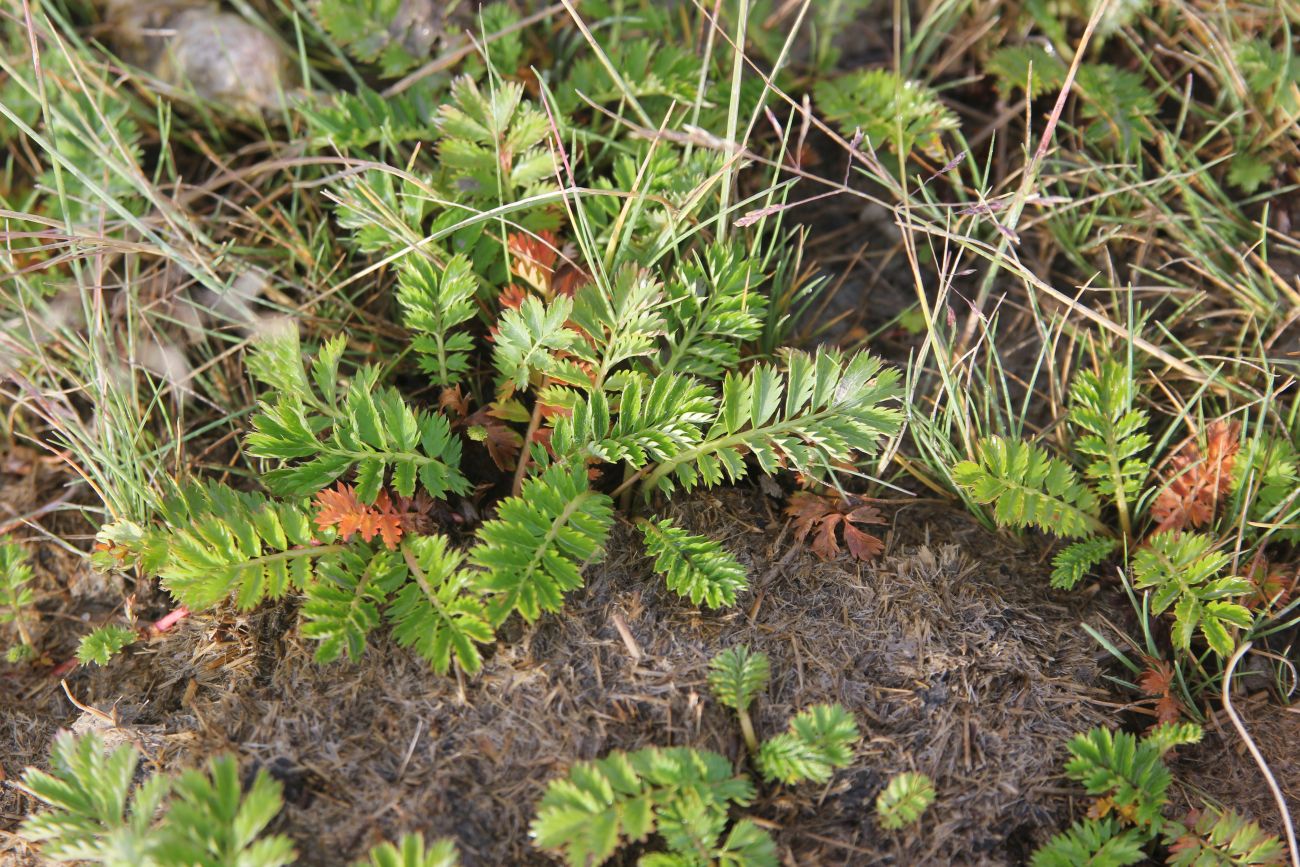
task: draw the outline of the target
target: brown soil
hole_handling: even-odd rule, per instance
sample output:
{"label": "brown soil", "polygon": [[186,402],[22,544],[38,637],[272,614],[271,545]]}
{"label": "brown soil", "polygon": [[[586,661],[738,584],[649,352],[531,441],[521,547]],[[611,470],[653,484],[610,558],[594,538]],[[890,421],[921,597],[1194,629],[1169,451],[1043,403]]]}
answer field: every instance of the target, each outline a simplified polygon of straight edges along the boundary
{"label": "brown soil", "polygon": [[[687,527],[724,541],[750,568],[753,589],[740,611],[703,612],[663,590],[626,526],[611,541],[609,559],[588,571],[588,586],[571,597],[564,613],[506,636],[478,678],[438,678],[410,654],[381,639],[358,665],[316,666],[288,603],[191,619],[171,635],[137,647],[105,669],[81,668],[68,677],[68,689],[82,702],[116,714],[116,735],[136,741],[157,768],[182,767],[224,750],[236,751],[247,768],[264,767],[285,783],[286,808],[276,828],[294,837],[305,865],[347,864],[371,844],[410,829],[457,838],[467,865],[550,863],[530,847],[527,828],[543,785],[574,761],[647,745],[687,745],[721,752],[749,771],[734,720],[709,697],[704,681],[705,663],[720,649],[744,642],[771,655],[774,680],[754,711],[760,737],[782,730],[794,711],[816,702],[839,701],[855,714],[865,737],[854,764],[823,787],[763,787],[749,814],[773,830],[788,864],[1016,864],[1078,813],[1074,789],[1059,777],[1065,739],[1074,732],[1114,719],[1116,700],[1101,688],[1103,655],[1077,624],[1091,616],[1079,597],[1050,594],[1039,561],[960,513],[909,506],[895,511],[886,556],[871,566],[818,561],[792,540],[770,500],[744,489],[699,495],[671,509]],[[0,766],[13,780],[26,764],[40,764],[55,729],[77,721],[112,729],[73,708],[57,683],[9,680],[0,694]],[[915,830],[891,834],[875,827],[873,801],[888,777],[906,769],[933,776],[939,799]],[[1249,758],[1225,775],[1213,737],[1202,753],[1189,753],[1179,766],[1191,784],[1266,819],[1269,805],[1222,781],[1251,781]],[[5,830],[33,806],[12,786],[0,790],[0,864],[37,864]],[[1210,784],[1197,775],[1196,761],[1214,762]],[[1292,759],[1289,786],[1300,777]],[[1300,717],[1275,711],[1289,725]]]}

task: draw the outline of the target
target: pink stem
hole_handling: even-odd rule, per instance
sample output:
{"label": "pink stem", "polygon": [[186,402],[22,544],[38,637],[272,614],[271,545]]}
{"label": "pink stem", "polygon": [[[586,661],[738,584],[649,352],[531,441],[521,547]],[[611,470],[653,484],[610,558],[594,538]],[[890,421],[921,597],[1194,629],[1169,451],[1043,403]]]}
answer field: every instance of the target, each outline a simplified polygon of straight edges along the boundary
{"label": "pink stem", "polygon": [[166,632],[191,613],[186,607],[180,606],[155,622],[152,626],[152,631],[159,633]]}

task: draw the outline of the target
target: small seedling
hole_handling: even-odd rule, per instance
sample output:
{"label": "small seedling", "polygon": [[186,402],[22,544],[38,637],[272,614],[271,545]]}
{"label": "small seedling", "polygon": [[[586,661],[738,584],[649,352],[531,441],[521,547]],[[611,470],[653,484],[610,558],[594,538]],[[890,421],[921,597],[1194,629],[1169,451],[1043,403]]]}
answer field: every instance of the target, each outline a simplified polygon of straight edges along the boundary
{"label": "small seedling", "polygon": [[876,803],[879,825],[886,830],[898,830],[917,821],[934,801],[936,796],[932,781],[926,774],[904,772],[894,776],[878,796]]}
{"label": "small seedling", "polygon": [[649,748],[630,753],[615,752],[598,761],[577,763],[565,778],[550,781],[530,830],[538,848],[559,853],[570,867],[595,867],[608,861],[621,847],[659,832],[670,852],[646,856],[638,862],[649,867],[688,864],[727,864],[736,867],[777,867],[775,844],[768,833],[748,819],[737,820],[727,831],[731,806],[749,806],[756,792],[748,777],[733,774],[731,762],[716,753],[683,748]]}
{"label": "small seedling", "polygon": [[354,867],[457,867],[460,863],[459,854],[453,841],[446,839],[436,841],[427,846],[422,834],[405,834],[397,843],[383,843],[371,849],[366,859],[355,863]]}
{"label": "small seedling", "polygon": [[710,661],[709,685],[718,702],[736,711],[746,745],[751,754],[757,754],[759,745],[748,710],[755,697],[765,689],[770,678],[770,663],[766,654],[751,652],[747,646],[740,645],[721,652]]}
{"label": "small seedling", "polygon": [[80,640],[76,656],[77,660],[83,664],[92,662],[102,666],[107,664],[114,656],[136,641],[137,635],[134,630],[118,625],[107,625],[96,629]]}
{"label": "small seedling", "polygon": [[794,784],[805,781],[824,783],[828,781],[835,769],[846,767],[852,762],[853,748],[861,737],[852,715],[839,704],[824,704],[811,707],[801,712],[791,720],[788,731],[763,741],[755,762],[766,780]]}
{"label": "small seedling", "polygon": [[851,761],[853,747],[860,738],[856,723],[851,714],[838,704],[817,705],[803,711],[791,720],[788,730],[759,743],[748,710],[754,699],[766,686],[770,676],[770,664],[766,654],[751,652],[747,646],[741,645],[719,653],[710,663],[709,685],[719,703],[735,709],[747,748],[764,779],[790,784],[806,781],[826,782],[836,768],[846,767]]}

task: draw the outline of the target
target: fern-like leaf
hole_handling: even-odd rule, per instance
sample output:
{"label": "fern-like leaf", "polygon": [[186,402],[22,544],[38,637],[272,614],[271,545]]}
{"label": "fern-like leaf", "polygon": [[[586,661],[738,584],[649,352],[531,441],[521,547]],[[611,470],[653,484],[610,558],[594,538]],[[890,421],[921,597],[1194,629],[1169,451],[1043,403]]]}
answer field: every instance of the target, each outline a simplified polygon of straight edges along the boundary
{"label": "fern-like leaf", "polygon": [[1168,802],[1167,791],[1172,779],[1162,760],[1166,751],[1179,743],[1186,743],[1200,737],[1200,728],[1190,724],[1170,724],[1159,727],[1149,736],[1140,740],[1130,733],[1098,728],[1072,738],[1067,747],[1072,756],[1066,765],[1067,776],[1083,784],[1089,795],[1109,798],[1115,809],[1131,820],[1135,826],[1146,831],[1160,827],[1162,807]]}
{"label": "fern-like leaf", "polygon": [[290,839],[280,835],[258,837],[279,813],[282,805],[281,784],[262,769],[258,771],[247,791],[242,789],[237,763],[233,757],[221,756],[212,760],[206,772],[193,769],[186,771],[175,781],[173,800],[168,810],[158,856],[161,864],[232,865],[252,867],[281,867],[297,859]]}
{"label": "fern-like leaf", "polygon": [[1190,820],[1190,827],[1177,822],[1170,822],[1163,836],[1171,851],[1166,862],[1171,867],[1250,867],[1254,865],[1281,865],[1285,863],[1286,849],[1276,836],[1265,833],[1258,824],[1231,810],[1224,810],[1208,807]]}
{"label": "fern-like leaf", "polygon": [[105,665],[122,650],[137,640],[137,635],[134,630],[118,625],[107,625],[96,629],[80,639],[76,655],[77,660],[82,664],[95,663],[99,665]]}
{"label": "fern-like leaf", "polygon": [[470,551],[470,561],[486,570],[478,579],[479,586],[494,595],[489,604],[489,620],[495,628],[515,610],[531,623],[544,611],[558,611],[564,594],[582,585],[581,569],[600,555],[612,521],[613,502],[607,495],[590,489],[584,465],[568,468],[557,464],[524,483],[520,496],[505,499],[499,506],[497,519],[484,523],[477,533],[478,544]]}
{"label": "fern-like leaf", "polygon": [[1057,91],[1064,85],[1067,67],[1057,55],[1049,53],[1043,46],[1033,44],[1018,46],[1008,46],[995,51],[986,65],[986,71],[997,79],[999,90],[1007,94],[1016,89],[1024,90],[1031,99],[1048,92]]}
{"label": "fern-like leaf", "polygon": [[30,816],[19,829],[20,836],[41,845],[42,854],[51,860],[89,862],[115,867],[176,867],[194,865],[218,867],[281,867],[296,859],[291,842],[284,836],[260,836],[281,808],[280,784],[260,771],[245,793],[235,761],[229,757],[214,758],[206,771],[189,770],[174,781],[159,774],[132,788],[140,753],[129,744],[109,751],[95,732],[80,737],[64,732],[57,737],[51,753],[50,772],[27,770],[22,787],[52,808]]}
{"label": "fern-like leaf", "polygon": [[1150,446],[1150,437],[1144,430],[1148,421],[1146,413],[1133,408],[1133,377],[1128,368],[1115,360],[1103,363],[1099,372],[1083,371],[1076,376],[1070,390],[1069,420],[1084,433],[1074,443],[1075,450],[1091,459],[1084,474],[1095,481],[1099,492],[1114,499],[1125,531],[1129,529],[1131,508],[1150,472],[1150,462],[1142,456]]}
{"label": "fern-like leaf", "polygon": [[1051,586],[1058,589],[1073,589],[1086,574],[1109,556],[1119,546],[1119,539],[1097,536],[1076,542],[1059,551],[1053,559],[1053,570],[1051,574]]}
{"label": "fern-like leaf", "polygon": [[906,155],[916,147],[932,155],[941,153],[941,133],[957,128],[957,119],[932,90],[921,83],[906,80],[888,70],[863,70],[817,83],[814,93],[817,107],[849,135],[860,129],[873,148],[888,146],[897,153]]}
{"label": "fern-like leaf", "polygon": [[361,546],[352,546],[332,557],[323,558],[316,566],[315,579],[306,586],[304,603],[301,610],[303,636],[320,642],[315,652],[315,659],[321,663],[333,661],[345,652],[350,660],[358,660],[364,652],[368,635],[380,623],[380,611],[390,596],[408,577],[407,567],[400,553],[386,550],[373,553]]}
{"label": "fern-like leaf", "polygon": [[953,467],[953,478],[977,503],[994,505],[994,517],[999,525],[1019,528],[1034,526],[1063,538],[1073,538],[1100,532],[1104,529],[1098,518],[1098,504],[1095,496],[1069,465],[1032,444],[992,437],[979,441],[976,461],[963,461]]}
{"label": "fern-like leaf", "polygon": [[238,492],[220,484],[185,486],[163,504],[166,526],[145,530],[137,527],[112,525],[101,532],[101,538],[117,546],[120,557],[132,559],[144,572],[158,575],[167,591],[192,610],[207,609],[234,592],[237,606],[247,610],[266,598],[281,598],[291,587],[304,588],[311,580],[313,560],[340,551],[340,546],[315,546],[308,512],[302,503],[272,502],[259,494]]}
{"label": "fern-like leaf", "polygon": [[1076,823],[1067,831],[1053,837],[1049,843],[1035,853],[1031,861],[1032,867],[1123,867],[1145,861],[1145,836],[1136,828],[1123,828],[1117,820],[1109,818],[1101,820],[1091,819]]}
{"label": "fern-like leaf", "polygon": [[577,348],[580,339],[579,334],[564,326],[572,311],[572,301],[564,296],[557,297],[545,307],[539,299],[529,296],[519,308],[504,311],[499,321],[492,361],[499,372],[498,393],[503,397],[509,396],[515,389],[526,389],[534,378],[560,372],[560,361],[556,353],[566,353]]}
{"label": "fern-like leaf", "polygon": [[748,588],[746,571],[733,555],[716,542],[706,537],[687,533],[668,519],[639,522],[648,554],[655,559],[654,570],[665,577],[668,588],[679,595],[689,598],[694,605],[704,604],[711,608],[728,607],[735,604],[737,594]]}
{"label": "fern-like leaf", "polygon": [[411,92],[385,97],[369,88],[361,87],[355,94],[341,91],[334,93],[328,103],[322,100],[305,101],[299,106],[308,123],[313,144],[319,147],[335,147],[341,150],[362,149],[379,142],[393,149],[405,141],[429,140],[435,137],[437,128],[428,120],[433,110],[421,97]]}
{"label": "fern-like leaf", "polygon": [[459,854],[453,841],[449,839],[440,839],[427,846],[422,834],[416,833],[404,834],[397,844],[383,843],[371,849],[365,860],[356,862],[352,867],[457,867],[460,863]]}
{"label": "fern-like leaf", "polygon": [[20,544],[0,540],[0,624],[15,623],[18,627],[21,642],[8,649],[5,654],[10,661],[14,661],[33,652],[22,619],[27,616],[27,609],[35,602],[35,595],[29,585],[33,575],[26,552]]}
{"label": "fern-like leaf", "polygon": [[27,818],[19,830],[21,837],[40,844],[43,856],[58,861],[86,860],[114,867],[131,867],[149,861],[158,844],[154,817],[168,790],[166,778],[158,778],[132,791],[132,783],[139,756],[131,745],[123,745],[108,753],[99,735],[92,733],[77,738],[67,731],[58,735],[51,751],[49,773],[30,769],[23,775],[22,788],[51,807]]}
{"label": "fern-like leaf", "polygon": [[423,52],[412,53],[411,47],[422,39],[418,30],[430,28],[429,23],[420,21],[403,0],[318,0],[314,8],[318,19],[333,40],[352,57],[363,62],[378,64],[383,75],[390,77],[400,75],[420,61]]}
{"label": "fern-like leaf", "polygon": [[852,761],[853,749],[860,737],[856,722],[851,714],[838,704],[812,706],[791,720],[788,731],[763,741],[756,760],[758,768],[766,779],[791,784],[807,781],[826,783],[836,768],[846,767]]}
{"label": "fern-like leaf", "polygon": [[[604,863],[625,843],[643,840],[657,830],[663,832],[670,848],[681,852],[681,845],[701,834],[715,838],[703,841],[706,852],[715,848],[731,805],[747,806],[754,798],[754,788],[746,778],[733,775],[730,761],[715,753],[681,748],[669,749],[648,748],[632,753],[613,753],[598,761],[577,763],[565,778],[551,781],[542,799],[530,831],[538,848],[559,853],[571,867],[591,867]],[[761,848],[751,839],[745,844],[751,851]],[[752,839],[757,834],[747,830],[744,835]],[[685,854],[699,855],[699,850],[687,850]]]}
{"label": "fern-like leaf", "polygon": [[418,355],[421,369],[428,374],[435,385],[448,386],[461,382],[468,367],[469,354],[474,348],[474,341],[469,334],[454,329],[473,318],[475,311],[474,299],[476,282],[469,260],[462,255],[457,255],[440,271],[431,263],[420,256],[409,256],[404,260],[399,277],[397,299],[404,311],[403,323],[416,334],[410,346]]}
{"label": "fern-like leaf", "polygon": [[716,417],[716,402],[709,389],[691,378],[663,373],[651,380],[639,373],[629,373],[624,379],[615,409],[611,408],[610,398],[604,389],[592,390],[585,399],[574,400],[569,415],[556,421],[551,440],[552,450],[559,456],[584,459],[591,458],[610,463],[625,462],[634,469],[640,469],[648,463],[665,461],[699,444],[703,438],[703,427]]}
{"label": "fern-like leaf", "polygon": [[1171,635],[1175,645],[1184,650],[1189,649],[1194,632],[1199,629],[1209,646],[1221,656],[1231,655],[1235,644],[1230,630],[1250,627],[1254,618],[1244,606],[1227,600],[1249,594],[1252,589],[1250,581],[1242,576],[1217,577],[1232,557],[1225,551],[1214,551],[1214,540],[1206,534],[1164,531],[1153,535],[1135,555],[1132,564],[1134,587],[1151,590],[1151,610],[1158,614],[1173,606],[1175,625]]}
{"label": "fern-like leaf", "polygon": [[846,360],[836,351],[820,350],[814,355],[790,351],[784,371],[762,363],[745,374],[729,373],[724,381],[718,415],[700,442],[662,461],[647,477],[643,488],[647,496],[656,489],[670,493],[677,483],[689,490],[697,485],[714,486],[726,479],[738,480],[748,473],[744,456],[751,455],[763,472],[771,474],[783,467],[816,476],[859,455],[874,453],[883,437],[894,435],[902,424],[899,412],[886,404],[899,396],[897,371],[882,367],[880,361],[863,352]]}
{"label": "fern-like leaf", "polygon": [[253,375],[274,390],[272,399],[262,401],[246,441],[250,454],[285,464],[264,474],[264,483],[277,496],[304,497],[324,488],[355,468],[357,495],[364,503],[373,503],[391,470],[391,486],[402,497],[414,496],[417,481],[435,499],[468,492],[468,483],[459,470],[461,445],[444,416],[411,409],[395,388],[377,388],[377,371],[372,368],[361,369],[345,391],[337,386],[337,353],[317,360],[310,372],[320,394],[307,387],[308,372],[298,354],[297,332],[289,330],[272,333],[259,343],[249,366]]}
{"label": "fern-like leaf", "polygon": [[740,359],[740,348],[744,342],[754,340],[761,334],[768,300],[757,288],[765,279],[760,263],[748,258],[737,243],[713,245],[680,267],[666,285],[667,348],[661,355],[660,373],[677,372],[714,380],[735,369]]}
{"label": "fern-like leaf", "polygon": [[898,830],[917,821],[934,801],[936,796],[933,783],[925,774],[906,772],[894,775],[878,797],[876,803],[878,821],[882,828],[889,830]]}
{"label": "fern-like leaf", "polygon": [[400,644],[412,646],[441,675],[449,670],[453,657],[462,670],[471,675],[481,669],[482,661],[476,645],[494,640],[494,630],[487,620],[485,604],[473,588],[471,577],[461,567],[464,555],[448,548],[446,537],[427,536],[409,541],[404,547],[413,580],[399,591],[387,615],[394,625],[394,636]]}
{"label": "fern-like leaf", "polygon": [[721,704],[739,711],[747,711],[754,698],[765,689],[770,678],[770,663],[767,654],[752,651],[744,644],[720,652],[710,661],[707,679],[714,696]]}
{"label": "fern-like leaf", "polygon": [[[545,143],[550,131],[550,122],[545,114],[523,98],[523,84],[511,81],[497,83],[485,94],[470,76],[460,76],[451,84],[451,100],[440,107],[439,127],[443,137],[439,145],[440,160],[448,174],[448,184],[459,192],[462,198],[486,206],[505,204],[550,187],[555,171],[555,158]],[[515,217],[524,227],[533,230],[554,227],[524,218]]]}
{"label": "fern-like leaf", "polygon": [[594,369],[594,386],[602,387],[610,373],[625,361],[649,355],[656,349],[657,341],[666,332],[666,323],[659,309],[663,300],[662,287],[645,271],[629,265],[620,270],[608,288],[592,283],[585,286],[575,294],[571,322],[587,335],[589,343],[580,343],[574,348]]}

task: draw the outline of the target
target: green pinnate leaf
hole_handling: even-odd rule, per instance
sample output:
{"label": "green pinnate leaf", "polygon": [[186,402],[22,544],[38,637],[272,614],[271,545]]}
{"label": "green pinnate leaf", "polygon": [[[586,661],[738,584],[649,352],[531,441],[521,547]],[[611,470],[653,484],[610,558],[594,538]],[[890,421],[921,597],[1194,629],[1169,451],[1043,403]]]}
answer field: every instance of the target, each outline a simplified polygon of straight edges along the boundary
{"label": "green pinnate leaf", "polygon": [[656,521],[643,521],[639,523],[648,554],[655,559],[654,570],[663,576],[670,590],[689,599],[695,604],[704,604],[712,608],[735,605],[737,594],[747,589],[748,583],[745,568],[718,543],[703,536],[689,534],[668,519]]}
{"label": "green pinnate leaf", "polygon": [[1247,579],[1237,576],[1219,577],[1232,558],[1228,552],[1215,549],[1214,540],[1206,534],[1169,531],[1163,531],[1152,535],[1133,557],[1132,567],[1134,587],[1150,591],[1151,610],[1158,614],[1172,607],[1175,622],[1172,637],[1176,646],[1184,650],[1189,649],[1194,635],[1198,629],[1210,647],[1221,656],[1230,656],[1235,646],[1233,631],[1239,628],[1249,629],[1254,619],[1246,608],[1229,600],[1251,593],[1253,587]]}
{"label": "green pinnate leaf", "polygon": [[[603,864],[625,844],[640,841],[657,831],[663,835],[672,855],[699,857],[699,852],[717,848],[731,805],[747,806],[754,798],[753,786],[747,779],[733,775],[730,761],[714,753],[681,748],[668,749],[649,748],[630,753],[615,752],[595,762],[580,762],[572,767],[567,776],[549,783],[530,831],[538,848],[557,853],[572,867]],[[763,859],[767,848],[760,839],[761,830],[748,827],[733,833],[721,847],[736,853],[753,853],[755,867],[774,863]],[[731,864],[748,863],[732,859]],[[693,848],[703,842],[705,849]]]}
{"label": "green pinnate leaf", "polygon": [[399,552],[384,550],[373,552],[360,545],[349,547],[335,555],[321,558],[316,564],[315,579],[306,584],[301,612],[303,636],[319,642],[314,655],[318,662],[332,662],[345,652],[352,661],[359,659],[365,650],[368,634],[380,624],[380,611],[396,588],[408,579],[407,565]]}
{"label": "green pinnate leaf", "polygon": [[898,830],[917,821],[934,801],[936,796],[933,783],[928,776],[918,773],[905,772],[895,775],[878,796],[876,803],[878,821],[882,828],[889,830]]}
{"label": "green pinnate leaf", "polygon": [[476,674],[483,664],[477,645],[492,642],[496,633],[487,618],[487,610],[470,574],[462,568],[464,555],[450,549],[444,536],[425,536],[407,541],[402,547],[413,578],[397,592],[387,615],[394,627],[394,636],[400,644],[412,646],[440,674],[447,673],[453,660],[467,674]]}
{"label": "green pinnate leaf", "polygon": [[397,843],[384,843],[374,847],[369,852],[366,859],[355,863],[352,867],[457,867],[460,863],[459,854],[453,841],[449,839],[438,840],[430,845],[426,844],[422,834],[404,834]]}
{"label": "green pinnate leaf", "polygon": [[77,660],[83,664],[94,663],[100,665],[105,665],[122,650],[137,640],[137,635],[134,630],[118,625],[109,625],[98,628],[81,638],[76,654]]}
{"label": "green pinnate leaf", "polygon": [[1032,444],[991,437],[980,441],[977,446],[977,460],[960,462],[953,467],[952,477],[976,503],[993,505],[995,519],[999,525],[1019,528],[1034,526],[1063,538],[1074,538],[1100,532],[1103,528],[1098,516],[1098,504],[1095,496],[1069,465]]}
{"label": "green pinnate leaf", "polygon": [[582,585],[582,567],[600,557],[612,522],[613,503],[607,494],[591,490],[584,465],[569,468],[557,463],[523,484],[520,496],[507,498],[498,505],[498,518],[484,523],[477,532],[477,543],[469,554],[471,562],[485,571],[476,578],[479,587],[490,594],[489,619],[495,628],[516,610],[529,622],[536,620],[542,612],[559,610],[564,594]]}
{"label": "green pinnate leaf", "polygon": [[1051,574],[1051,586],[1058,589],[1073,589],[1086,574],[1112,554],[1119,545],[1119,539],[1098,536],[1076,542],[1061,550],[1053,559],[1053,570]]}
{"label": "green pinnate leaf", "polygon": [[1103,820],[1091,819],[1076,823],[1067,831],[1056,836],[1034,854],[1031,863],[1034,867],[1122,867],[1146,861],[1146,838],[1140,829],[1123,827],[1116,819],[1108,818]]}
{"label": "green pinnate leaf", "polygon": [[436,386],[450,386],[462,381],[469,365],[469,356],[475,345],[471,336],[456,329],[473,318],[476,312],[474,298],[477,286],[470,262],[464,255],[458,255],[449,260],[444,269],[439,269],[423,257],[412,255],[404,260],[399,276],[397,299],[403,310],[403,323],[416,334],[411,344],[419,359],[420,366]]}
{"label": "green pinnate leaf", "polygon": [[770,678],[770,663],[767,654],[752,651],[744,644],[720,652],[710,661],[707,679],[714,696],[721,704],[739,711],[747,711],[754,698],[765,689]]}
{"label": "green pinnate leaf", "polygon": [[860,738],[855,719],[840,704],[815,705],[799,714],[790,722],[788,731],[763,742],[756,759],[760,771],[766,779],[790,784],[806,781],[821,783],[828,781],[835,769],[845,767],[851,762],[854,747]]}

